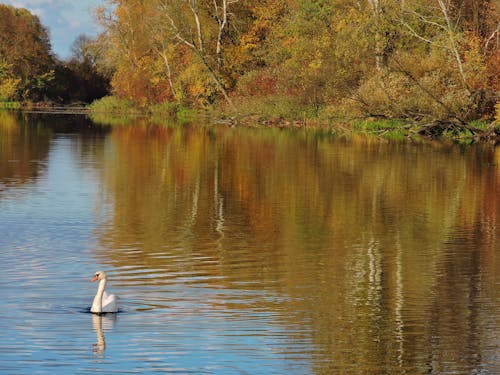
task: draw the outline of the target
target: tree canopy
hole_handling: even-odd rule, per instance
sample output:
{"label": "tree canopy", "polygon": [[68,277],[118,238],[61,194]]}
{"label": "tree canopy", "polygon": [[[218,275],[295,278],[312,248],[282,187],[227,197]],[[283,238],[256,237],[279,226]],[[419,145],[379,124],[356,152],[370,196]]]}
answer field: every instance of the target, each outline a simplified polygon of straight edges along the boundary
{"label": "tree canopy", "polygon": [[96,9],[96,16],[105,30],[94,39],[81,36],[75,42],[72,59],[58,62],[51,51],[48,33],[37,17],[22,9],[0,5],[0,99],[43,100],[47,98],[64,102],[79,100],[89,102],[106,94],[110,83],[112,95],[141,107],[169,103],[199,108],[215,106],[249,111],[266,110],[279,117],[324,116],[341,119],[347,115],[455,122],[460,123],[494,116],[496,104],[500,115],[499,93],[500,83],[500,24],[498,4],[492,0],[160,0],[109,0],[110,7]]}
{"label": "tree canopy", "polygon": [[99,10],[99,17],[104,27],[107,61],[112,61],[113,68],[112,89],[115,95],[141,105],[177,101],[192,106],[219,104],[273,103],[285,111],[326,112],[338,117],[347,111],[364,115],[419,119],[424,118],[464,121],[492,115],[499,87],[499,22],[497,5],[491,0],[223,0],[112,0],[112,11]]}
{"label": "tree canopy", "polygon": [[90,102],[108,93],[108,79],[104,73],[97,71],[97,63],[92,56],[96,54],[92,49],[92,40],[83,36],[78,38],[73,49],[73,57],[68,61],[60,61],[52,52],[48,30],[41,23],[38,17],[32,14],[26,9],[0,4],[0,101],[18,100],[27,101],[49,101],[65,103],[76,101]]}
{"label": "tree canopy", "polygon": [[54,63],[48,32],[40,22],[37,16],[32,15],[29,11],[0,4],[0,99],[5,99],[17,95],[24,99],[30,97],[40,99],[44,88],[54,77],[53,67]]}

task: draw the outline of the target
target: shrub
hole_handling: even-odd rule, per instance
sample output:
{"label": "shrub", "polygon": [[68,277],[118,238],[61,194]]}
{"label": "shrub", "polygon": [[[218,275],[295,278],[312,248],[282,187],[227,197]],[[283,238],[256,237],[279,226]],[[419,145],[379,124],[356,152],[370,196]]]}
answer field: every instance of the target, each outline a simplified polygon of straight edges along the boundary
{"label": "shrub", "polygon": [[3,101],[5,102],[0,101],[0,109],[19,109],[22,107],[22,103],[21,102],[13,101]]}
{"label": "shrub", "polygon": [[88,107],[92,112],[111,113],[136,113],[140,111],[133,105],[131,101],[118,98],[114,96],[107,96],[93,102]]}
{"label": "shrub", "polygon": [[254,115],[269,119],[300,120],[311,116],[311,108],[305,106],[299,102],[297,97],[280,95],[269,95],[265,96],[261,96],[239,97],[236,104],[239,112],[244,115]]}
{"label": "shrub", "polygon": [[396,57],[391,65],[386,69],[377,72],[363,82],[357,91],[358,105],[366,114],[398,118],[407,118],[419,120],[446,120],[454,118],[459,118],[466,120],[477,118],[475,97],[469,93],[463,85],[452,64],[443,53],[436,52],[429,56],[420,58],[417,63],[414,57],[401,55]]}
{"label": "shrub", "polygon": [[148,109],[150,113],[153,117],[171,117],[173,116],[178,112],[179,108],[179,104],[176,102],[166,102],[162,103],[156,104],[150,106]]}
{"label": "shrub", "polygon": [[14,99],[16,97],[20,81],[22,80],[13,78],[8,78],[3,80],[4,81],[0,83],[0,101],[6,101]]}

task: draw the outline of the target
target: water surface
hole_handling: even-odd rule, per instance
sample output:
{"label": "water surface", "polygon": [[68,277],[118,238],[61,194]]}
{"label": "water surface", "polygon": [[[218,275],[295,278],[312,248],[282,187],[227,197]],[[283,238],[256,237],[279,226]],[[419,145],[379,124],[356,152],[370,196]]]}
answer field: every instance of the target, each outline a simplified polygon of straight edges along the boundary
{"label": "water surface", "polygon": [[[0,306],[1,311],[0,374],[172,373],[215,374],[445,374],[493,374],[499,372],[498,242],[500,151],[490,146],[463,147],[425,142],[391,142],[358,136],[338,138],[303,130],[247,129],[190,125],[155,125],[142,120],[131,126],[99,126],[80,116],[40,116],[0,112]],[[97,269],[106,270],[110,278],[108,289],[120,297],[121,312],[100,317],[87,313],[97,286],[88,281]]]}

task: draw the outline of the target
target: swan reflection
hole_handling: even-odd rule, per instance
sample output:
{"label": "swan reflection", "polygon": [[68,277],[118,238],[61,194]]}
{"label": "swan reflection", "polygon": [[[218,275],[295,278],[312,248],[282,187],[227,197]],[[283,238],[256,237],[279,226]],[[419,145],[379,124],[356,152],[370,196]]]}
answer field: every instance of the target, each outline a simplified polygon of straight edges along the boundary
{"label": "swan reflection", "polygon": [[116,320],[116,314],[102,315],[98,315],[92,314],[92,320],[93,328],[96,332],[97,342],[92,345],[93,349],[93,353],[97,355],[103,355],[105,351],[106,347],[104,332],[106,330],[110,330],[113,326]]}

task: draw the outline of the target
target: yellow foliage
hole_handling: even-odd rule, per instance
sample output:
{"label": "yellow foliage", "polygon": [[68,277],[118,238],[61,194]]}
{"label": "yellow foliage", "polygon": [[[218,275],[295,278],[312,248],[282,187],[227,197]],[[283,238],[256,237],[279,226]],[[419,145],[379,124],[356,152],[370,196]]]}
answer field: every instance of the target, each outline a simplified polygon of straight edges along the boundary
{"label": "yellow foliage", "polygon": [[471,35],[466,40],[466,44],[463,46],[465,50],[463,54],[464,56],[464,71],[465,77],[469,86],[474,89],[480,89],[488,86],[487,66],[485,62],[485,57],[482,51],[481,41],[477,35]]}
{"label": "yellow foliage", "polygon": [[[189,106],[207,106],[225,98],[229,101],[257,96],[262,99],[282,96],[276,103],[295,103],[315,115],[331,105],[350,113],[365,113],[399,117],[443,119],[458,118],[469,120],[492,115],[494,92],[499,81],[495,78],[500,61],[491,42],[489,48],[485,47],[486,20],[476,28],[470,28],[472,18],[462,21],[454,7],[446,8],[455,26],[450,27],[443,16],[443,11],[426,5],[436,1],[408,1],[404,7],[397,1],[380,2],[380,13],[370,6],[370,2],[347,0],[262,0],[251,2],[228,2],[227,23],[221,23],[222,9],[213,1],[199,2],[199,7],[191,9],[188,2],[144,1],[118,1],[108,30],[111,42],[111,59],[116,63],[112,86],[118,96],[142,103],[159,103],[175,100]],[[480,15],[492,18],[485,7]]]}
{"label": "yellow foliage", "polygon": [[21,81],[21,79],[9,78],[4,80],[0,83],[0,101],[6,101],[14,99],[17,93],[18,88]]}
{"label": "yellow foliage", "polygon": [[421,56],[417,59],[411,54],[395,56],[390,68],[382,71],[377,71],[370,77],[364,80],[357,93],[362,108],[371,115],[381,115],[389,117],[406,118],[413,118],[446,119],[451,115],[465,118],[471,105],[471,98],[466,89],[461,86],[460,79],[453,65],[447,58],[445,54],[437,53],[428,56]]}
{"label": "yellow foliage", "polygon": [[206,71],[205,67],[198,63],[194,62],[185,69],[185,70],[181,72],[176,81],[176,90],[180,95],[179,100],[188,104],[192,104],[204,106],[210,103],[210,99],[217,95],[218,89]]}

